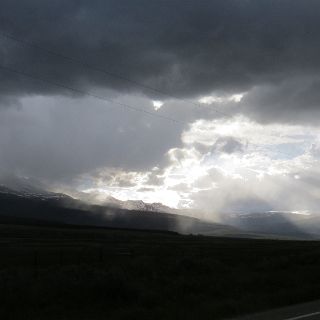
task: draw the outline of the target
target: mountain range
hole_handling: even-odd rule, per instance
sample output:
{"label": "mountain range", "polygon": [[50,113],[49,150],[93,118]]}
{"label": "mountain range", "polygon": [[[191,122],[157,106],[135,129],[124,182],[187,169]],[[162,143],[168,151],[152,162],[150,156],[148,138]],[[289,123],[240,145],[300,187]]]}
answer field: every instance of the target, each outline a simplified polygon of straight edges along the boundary
{"label": "mountain range", "polygon": [[[161,211],[166,206],[144,204],[143,202],[130,202],[117,206],[113,203],[108,205],[97,205],[89,204],[60,193],[47,192],[42,190],[32,189],[31,186],[14,189],[0,184],[0,223],[14,224],[69,225],[117,228],[171,231],[187,234],[209,234],[219,236],[233,236],[242,233],[236,228],[221,224],[201,220],[194,218]],[[130,206],[131,210],[124,208]]]}
{"label": "mountain range", "polygon": [[101,227],[172,231],[187,234],[197,234],[217,236],[277,238],[320,239],[320,216],[313,214],[297,214],[290,212],[277,212],[229,213],[222,214],[219,223],[203,220],[189,216],[188,210],[173,209],[160,203],[146,203],[140,200],[122,201],[110,196],[106,198],[103,204],[97,205],[76,199],[64,194],[47,191],[41,186],[36,188],[27,180],[16,180],[6,184],[0,184],[0,223],[23,224],[46,224],[81,225]]}

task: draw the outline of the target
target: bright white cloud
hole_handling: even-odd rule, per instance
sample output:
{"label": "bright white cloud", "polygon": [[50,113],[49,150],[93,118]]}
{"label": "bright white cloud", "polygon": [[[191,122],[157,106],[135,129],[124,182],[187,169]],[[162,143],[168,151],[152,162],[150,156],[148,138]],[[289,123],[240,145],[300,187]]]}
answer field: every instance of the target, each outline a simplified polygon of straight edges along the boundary
{"label": "bright white cloud", "polygon": [[201,97],[198,101],[203,104],[208,104],[217,103],[221,104],[222,103],[232,102],[239,103],[245,95],[247,93],[236,93],[238,94],[226,95],[212,95]]}
{"label": "bright white cloud", "polygon": [[163,105],[165,103],[159,100],[153,100],[152,103],[155,110],[157,110],[161,108]]}
{"label": "bright white cloud", "polygon": [[320,179],[314,179],[320,175],[319,153],[319,144],[320,130],[311,127],[287,125],[261,125],[243,117],[237,117],[232,119],[200,120],[194,122],[181,135],[182,146],[169,149],[166,155],[168,161],[163,166],[144,171],[131,171],[119,168],[115,169],[103,168],[82,177],[86,183],[77,183],[84,186],[81,191],[94,194],[97,201],[102,201],[109,195],[113,196],[122,200],[142,200],[146,202],[160,202],[171,207],[188,208],[195,208],[207,212],[207,218],[216,217],[217,213],[233,211],[278,210],[303,212],[305,210],[314,211],[320,203]]}

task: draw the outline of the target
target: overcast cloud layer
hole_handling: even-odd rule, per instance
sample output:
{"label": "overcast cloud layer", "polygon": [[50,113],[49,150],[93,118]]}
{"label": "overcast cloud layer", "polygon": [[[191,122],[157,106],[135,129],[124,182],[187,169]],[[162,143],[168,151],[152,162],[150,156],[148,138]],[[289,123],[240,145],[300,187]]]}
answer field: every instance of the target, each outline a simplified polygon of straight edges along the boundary
{"label": "overcast cloud layer", "polygon": [[[80,1],[0,0],[0,175],[17,175],[35,178],[62,190],[90,190],[99,194],[109,193],[124,198],[142,198],[149,201],[160,201],[175,206],[198,207],[208,211],[231,210],[278,209],[285,194],[299,193],[299,210],[315,210],[320,201],[313,177],[318,173],[318,138],[320,91],[320,36],[320,1],[281,0],[166,1],[128,0]],[[298,204],[290,200],[283,206],[292,211]],[[152,113],[156,116],[128,109],[124,105]],[[169,117],[179,122],[158,118],[157,115]],[[96,99],[93,94],[109,100]]]}
{"label": "overcast cloud layer", "polygon": [[[292,87],[299,85],[299,77],[309,86],[299,93],[318,96],[318,82],[320,43],[318,32],[320,25],[319,15],[320,5],[319,1],[282,0],[240,1],[233,0],[213,1],[165,1],[149,1],[145,0],[131,1],[35,1],[2,0],[0,20],[1,31],[59,53],[82,60],[98,67],[180,97],[202,95],[216,90],[247,91],[253,87],[269,85],[280,86],[281,93],[274,100],[287,97],[283,82],[297,78]],[[107,87],[125,92],[143,90],[133,84],[92,71],[37,49],[24,46],[14,41],[1,37],[1,63],[12,66],[20,70],[82,88]],[[40,86],[29,79],[26,81],[13,74],[1,72],[1,93],[14,95],[55,92],[62,90],[49,86]],[[309,105],[313,105],[313,99],[309,97]],[[153,94],[148,89],[147,94]]]}

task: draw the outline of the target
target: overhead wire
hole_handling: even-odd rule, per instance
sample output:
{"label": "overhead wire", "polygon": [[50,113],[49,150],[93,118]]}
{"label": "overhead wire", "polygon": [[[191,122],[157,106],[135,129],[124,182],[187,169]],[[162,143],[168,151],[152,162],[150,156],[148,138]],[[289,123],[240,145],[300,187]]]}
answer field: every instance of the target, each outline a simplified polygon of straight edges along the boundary
{"label": "overhead wire", "polygon": [[[103,74],[109,77],[116,78],[122,81],[133,84],[144,89],[151,91],[164,97],[182,101],[186,103],[191,104],[197,107],[201,106],[200,104],[193,101],[187,100],[164,91],[142,83],[119,74],[110,71],[104,68],[99,67],[86,62],[80,59],[63,54],[50,49],[45,48],[31,41],[24,39],[19,38],[11,34],[0,31],[0,36],[3,38],[8,39],[29,47],[45,52],[50,55],[58,57],[79,65],[86,68]],[[211,107],[210,110],[215,112],[223,116],[231,117],[232,115],[216,109]]]}
{"label": "overhead wire", "polygon": [[135,107],[131,105],[117,101],[101,95],[96,94],[77,88],[68,85],[62,84],[52,80],[33,75],[17,69],[4,65],[0,64],[0,68],[4,70],[24,76],[32,79],[50,84],[54,86],[69,90],[70,91],[93,97],[97,99],[115,104],[135,112],[139,112],[145,114],[149,116],[156,117],[161,119],[170,121],[175,123],[188,124],[188,123],[163,115],[153,112]]}
{"label": "overhead wire", "polygon": [[[91,64],[81,60],[46,48],[28,40],[22,39],[7,33],[0,31],[0,37],[14,41],[22,45],[46,52],[46,53],[66,60],[97,72],[105,74],[107,76],[131,83],[142,88],[164,96],[168,98],[179,100],[198,107],[201,105],[192,101],[183,99],[153,87],[144,84],[126,77],[95,66]],[[0,69],[17,74],[58,87],[66,89],[70,91],[92,97],[113,104],[118,105],[129,110],[142,113],[146,115],[162,119],[178,124],[190,125],[190,123],[185,121],[176,119],[162,114],[135,107],[130,104],[120,102],[105,96],[77,88],[66,84],[62,84],[53,80],[37,76],[24,71],[18,70],[6,65],[0,64]],[[270,151],[292,157],[292,155],[288,153],[279,150],[275,150],[269,146],[264,146],[263,149],[269,149]],[[211,108],[209,109],[223,116],[232,117],[232,115],[216,109]]]}

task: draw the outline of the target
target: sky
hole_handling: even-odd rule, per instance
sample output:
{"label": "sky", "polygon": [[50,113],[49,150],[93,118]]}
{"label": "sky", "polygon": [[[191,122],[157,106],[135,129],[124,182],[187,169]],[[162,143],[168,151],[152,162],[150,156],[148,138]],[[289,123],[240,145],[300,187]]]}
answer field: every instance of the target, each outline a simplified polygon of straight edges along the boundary
{"label": "sky", "polygon": [[93,201],[102,202],[110,195],[122,200],[140,199],[146,202],[159,202],[175,208],[191,208],[204,212],[207,218],[227,212],[251,212],[280,211],[317,212],[320,204],[320,119],[320,36],[320,2],[293,0],[218,0],[214,1],[200,0],[108,0],[78,1],[0,0],[0,181],[13,177],[24,177],[54,190],[77,196],[86,193]]}

